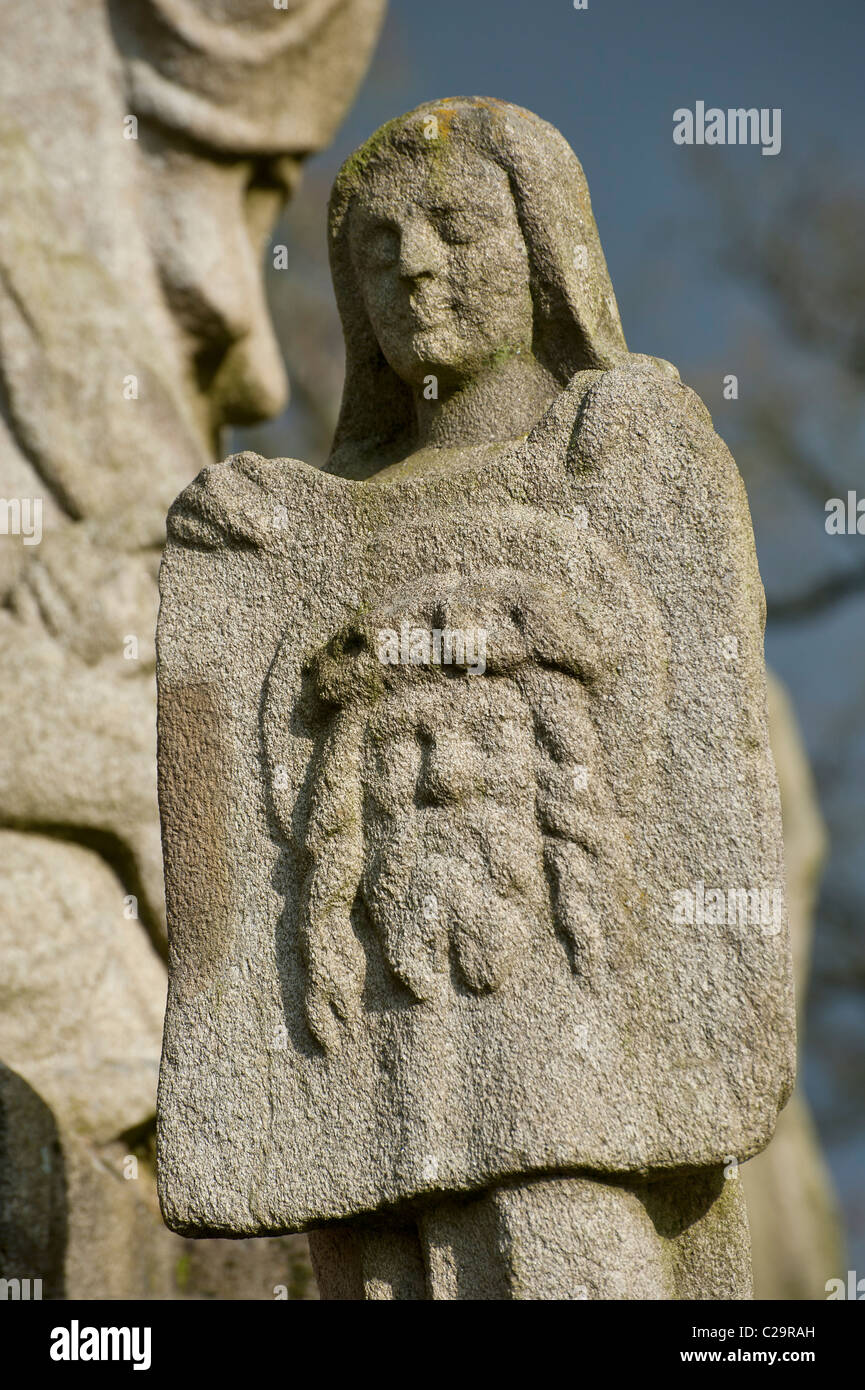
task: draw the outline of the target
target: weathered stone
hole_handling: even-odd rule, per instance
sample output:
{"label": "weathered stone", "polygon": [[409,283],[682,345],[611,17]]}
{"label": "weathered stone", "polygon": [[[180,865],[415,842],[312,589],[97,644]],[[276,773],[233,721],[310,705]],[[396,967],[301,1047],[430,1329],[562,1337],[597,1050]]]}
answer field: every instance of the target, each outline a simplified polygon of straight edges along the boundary
{"label": "weathered stone", "polygon": [[312,1277],[304,1237],[291,1236],[261,1241],[191,1241],[167,1231],[159,1213],[150,1154],[128,1153],[128,1145],[116,1142],[94,1148],[67,1134],[64,1139],[65,1170],[68,1193],[68,1236],[65,1264],[67,1285],[77,1299],[117,1298],[194,1300],[207,1299],[260,1300],[312,1297]]}
{"label": "weathered stone", "polygon": [[648,1184],[608,1184],[573,1176],[501,1185],[464,1199],[439,1201],[412,1216],[387,1215],[330,1226],[310,1233],[309,1243],[318,1282],[328,1300],[460,1299],[579,1300],[738,1299],[751,1297],[748,1230],[741,1208],[741,1191],[718,1170],[699,1180],[677,1179]]}
{"label": "weathered stone", "polygon": [[[472,98],[428,105],[383,128],[342,169],[331,200],[331,262],[346,335],[346,390],[328,472],[246,454],[205,470],[171,510],[159,632],[161,802],[171,938],[170,992],[160,1088],[160,1196],[168,1224],[184,1233],[265,1234],[351,1221],[313,1239],[322,1296],[409,1297],[560,1297],[568,1286],[592,1297],[742,1297],[749,1287],[745,1208],[723,1169],[764,1147],[793,1082],[794,1028],[777,788],[766,733],[762,597],[744,488],[703,406],[669,365],[627,353],[580,166],[558,132],[515,106]],[[631,1254],[616,1273],[612,1231]]]}
{"label": "weathered stone", "polygon": [[[6,1059],[48,1103],[59,1125],[101,1143],[144,1122],[151,1114],[159,1060],[159,1032],[163,1009],[164,969],[136,920],[127,920],[116,907],[121,888],[111,868],[89,850],[63,840],[7,832],[4,838],[4,911],[0,921],[0,952],[4,966],[0,992],[0,1047]],[[12,926],[38,912],[41,931],[25,939]]]}

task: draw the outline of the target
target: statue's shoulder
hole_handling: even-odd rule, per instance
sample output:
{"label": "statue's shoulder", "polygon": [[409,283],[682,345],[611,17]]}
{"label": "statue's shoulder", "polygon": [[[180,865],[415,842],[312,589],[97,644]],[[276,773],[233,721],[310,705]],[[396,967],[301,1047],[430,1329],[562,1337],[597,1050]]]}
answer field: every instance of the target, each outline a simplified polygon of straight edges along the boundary
{"label": "statue's shoulder", "polygon": [[680,380],[674,368],[664,370],[652,360],[638,359],[598,374],[582,395],[570,439],[566,464],[572,476],[593,482],[615,514],[628,516],[630,526],[649,536],[665,535],[669,547],[677,537],[688,546],[691,561],[717,569],[725,555],[731,573],[743,576],[743,585],[756,600],[756,611],[762,616],[764,608],[746,488],[729,450],[715,430],[710,413],[696,392]]}
{"label": "statue's shoulder", "polygon": [[298,495],[317,488],[327,490],[338,482],[297,459],[266,459],[248,450],[206,466],[176,500],[167,515],[168,541],[201,549],[227,548],[256,550],[273,548],[285,534],[297,505]]}
{"label": "statue's shoulder", "polygon": [[587,440],[593,424],[603,416],[607,432],[626,429],[632,434],[642,421],[645,425],[673,418],[713,431],[711,416],[698,395],[682,381],[674,365],[664,360],[631,353],[625,361],[605,371],[590,373],[591,379],[581,394],[577,427]]}
{"label": "statue's shoulder", "polygon": [[738,470],[723,440],[716,434],[710,413],[698,394],[683,382],[673,364],[633,353],[627,361],[609,370],[590,374],[592,378],[580,395],[569,452],[571,465],[577,470],[606,467],[627,457],[631,468],[642,463],[651,469],[660,469],[682,481],[689,475],[704,488],[738,493],[743,489]]}

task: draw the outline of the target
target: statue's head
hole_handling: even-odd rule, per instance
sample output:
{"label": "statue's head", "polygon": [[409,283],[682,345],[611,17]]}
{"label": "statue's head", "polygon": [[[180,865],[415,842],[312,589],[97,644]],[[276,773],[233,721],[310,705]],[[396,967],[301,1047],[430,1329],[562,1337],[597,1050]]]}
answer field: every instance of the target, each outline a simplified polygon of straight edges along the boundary
{"label": "statue's head", "polygon": [[441,146],[434,155],[422,137],[416,149],[409,140],[399,156],[371,166],[352,210],[349,229],[349,253],[369,322],[386,362],[406,385],[421,387],[427,374],[434,373],[442,386],[463,384],[498,354],[532,353],[534,336],[532,267],[507,172],[467,139],[440,139]]}
{"label": "statue's head", "polygon": [[385,452],[412,429],[411,394],[433,376],[439,389],[457,388],[498,358],[515,355],[532,356],[561,387],[580,369],[612,367],[628,353],[581,166],[563,137],[550,125],[518,107],[489,99],[461,98],[424,105],[382,128],[342,166],[330,206],[330,246],[335,288],[345,330],[347,353],[345,393],[331,464],[336,471],[353,455]]}
{"label": "statue's head", "polygon": [[39,9],[23,2],[4,6],[4,43],[0,48],[0,177],[16,196],[7,202],[0,239],[0,319],[29,326],[3,345],[1,414],[61,511],[108,527],[129,546],[162,544],[165,512],[181,487],[214,455],[222,426],[276,414],[284,402],[287,382],[262,283],[262,260],[275,219],[305,157],[330,139],[362,76],[384,7],[383,0],[290,0],[277,7],[266,0],[102,0],[57,7],[49,26],[39,25]]}
{"label": "statue's head", "polygon": [[[612,755],[624,767],[653,734],[654,695],[637,717],[616,718],[621,653],[589,592],[573,596],[523,574],[492,571],[480,577],[428,576],[338,632],[309,667],[310,697],[321,709],[319,743],[310,768],[309,807],[301,846],[307,865],[298,926],[308,974],[306,997],[309,1026],[326,1047],[339,1043],[338,1017],[348,1017],[360,996],[366,967],[356,934],[355,912],[366,914],[397,990],[407,999],[436,1003],[451,989],[482,995],[502,988],[518,960],[557,940],[562,962],[588,988],[598,988],[628,948],[636,897]],[[656,693],[661,679],[655,671],[648,677]]]}

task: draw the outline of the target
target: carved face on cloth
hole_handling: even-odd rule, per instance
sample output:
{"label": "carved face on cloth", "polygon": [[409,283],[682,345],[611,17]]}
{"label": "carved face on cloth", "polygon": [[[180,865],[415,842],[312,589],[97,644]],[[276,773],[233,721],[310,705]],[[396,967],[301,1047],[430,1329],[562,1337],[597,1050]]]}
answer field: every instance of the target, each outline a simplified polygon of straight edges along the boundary
{"label": "carved face on cloth", "polygon": [[[311,863],[305,886],[302,931],[308,968],[307,1015],[311,1030],[326,1047],[339,1044],[340,1025],[351,1018],[369,966],[354,936],[358,912],[367,915],[393,981],[392,1004],[443,1002],[448,990],[483,995],[501,988],[517,961],[556,935],[574,974],[588,981],[626,949],[630,876],[624,843],[590,710],[610,666],[575,605],[526,576],[488,574],[482,582],[433,575],[398,601],[339,632],[314,665],[318,695],[331,712],[321,758],[316,761],[307,839]],[[417,632],[463,636],[454,662],[446,639],[442,660],[418,661],[383,663],[380,634],[399,626],[408,631],[407,616]],[[479,674],[470,633],[485,632],[485,674]],[[608,900],[605,917],[598,908],[599,893]]]}
{"label": "carved face on cloth", "polygon": [[374,711],[367,726],[363,759],[363,784],[369,819],[367,864],[364,873],[364,896],[393,968],[417,997],[434,997],[446,984],[449,944],[464,985],[477,992],[495,989],[507,975],[512,954],[530,948],[531,931],[544,895],[542,844],[534,813],[536,754],[531,712],[517,685],[506,678],[453,677],[400,688],[381,710]]}

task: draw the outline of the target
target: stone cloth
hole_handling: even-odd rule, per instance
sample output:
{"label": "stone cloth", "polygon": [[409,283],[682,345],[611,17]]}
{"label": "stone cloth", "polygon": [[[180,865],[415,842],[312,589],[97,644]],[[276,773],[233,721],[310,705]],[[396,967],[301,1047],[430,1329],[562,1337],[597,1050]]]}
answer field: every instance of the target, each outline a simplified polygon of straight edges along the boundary
{"label": "stone cloth", "polygon": [[[161,1088],[162,1200],[169,1223],[187,1231],[295,1229],[438,1190],[467,1190],[520,1171],[566,1168],[615,1173],[716,1165],[760,1150],[791,1085],[793,1024],[788,950],[783,927],[675,922],[675,889],[782,887],[776,788],[766,741],[762,639],[763,605],[742,485],[698,398],[681,384],[639,364],[575,377],[525,442],[504,458],[458,477],[351,483],[294,463],[244,455],[207,469],[174,508],[163,569],[160,632],[161,793],[173,955]],[[481,995],[456,991],[407,1007],[357,923],[365,966],[362,1027],[341,1030],[340,1046],[324,1050],[307,1027],[298,922],[303,869],[302,827],[327,738],[311,699],[309,666],[318,651],[364,607],[376,614],[400,575],[409,612],[414,577],[500,572],[504,556],[512,585],[534,573],[594,631],[596,651],[611,650],[624,679],[598,682],[597,702],[612,713],[597,725],[608,797],[618,809],[636,891],[626,906],[598,889],[616,949],[580,978],[551,927],[519,953],[500,989]],[[601,761],[589,743],[561,755],[564,767]],[[476,625],[482,604],[457,597]],[[729,635],[737,637],[736,661],[723,658]],[[614,822],[609,803],[589,810]],[[332,773],[351,782],[349,763]]]}

